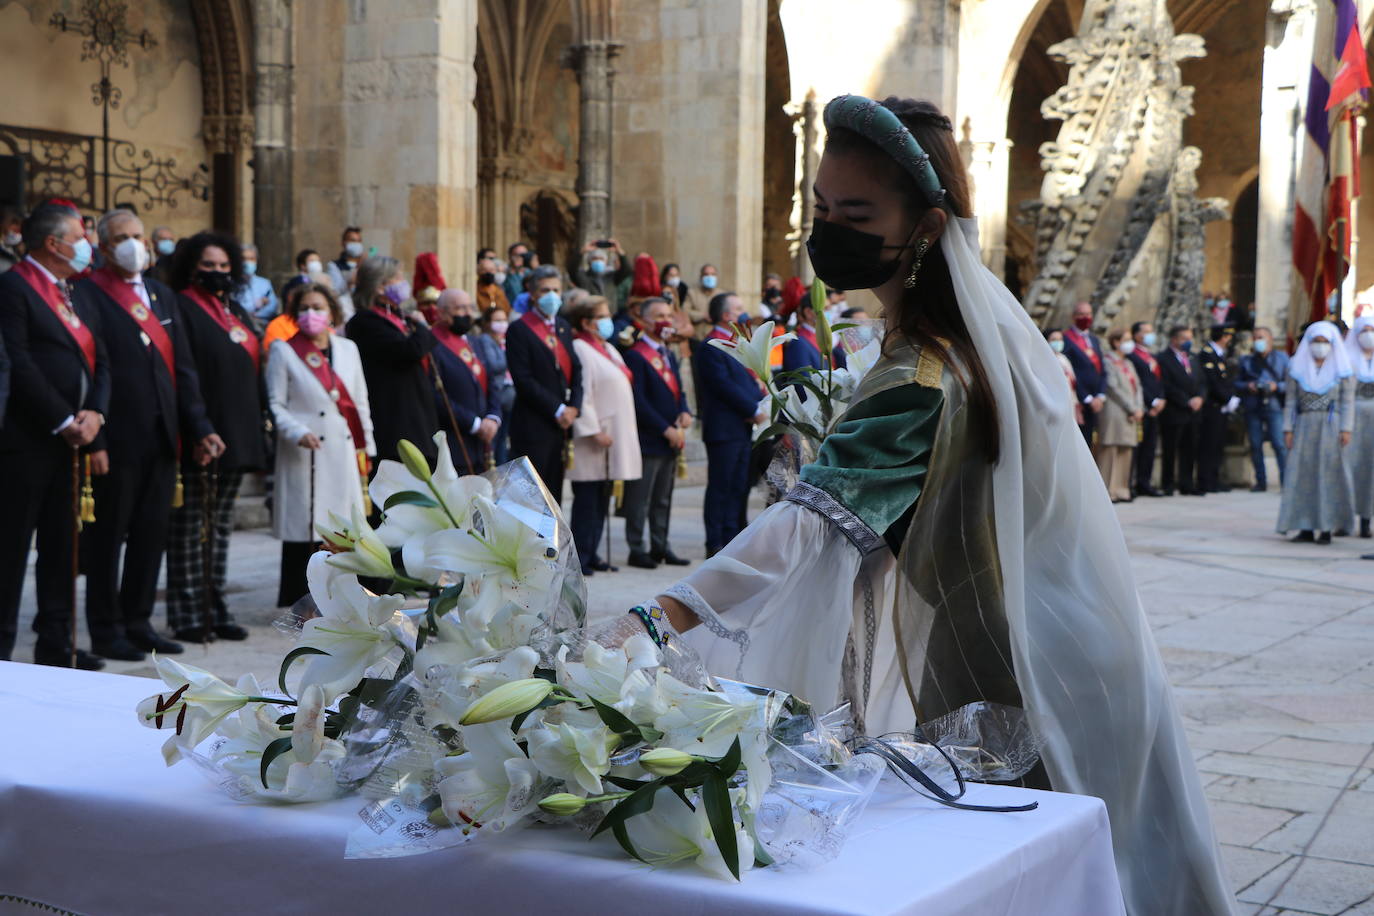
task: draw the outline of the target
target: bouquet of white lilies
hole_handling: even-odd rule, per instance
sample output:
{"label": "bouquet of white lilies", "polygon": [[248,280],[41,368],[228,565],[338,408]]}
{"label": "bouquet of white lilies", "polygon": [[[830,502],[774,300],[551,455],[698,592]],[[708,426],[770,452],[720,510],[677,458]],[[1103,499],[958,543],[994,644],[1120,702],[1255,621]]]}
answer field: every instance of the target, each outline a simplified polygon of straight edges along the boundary
{"label": "bouquet of white lilies", "polygon": [[[384,461],[370,489],[385,518],[375,531],[364,518],[335,519],[307,570],[314,616],[294,620],[298,642],[282,659],[276,692],[268,693],[248,674],[233,687],[208,672],[162,657],[156,665],[169,690],[138,705],[140,723],[174,731],[162,748],[168,765],[191,758],[237,799],[310,803],[356,792],[371,799],[349,841],[348,856],[371,857],[420,853],[534,822],[566,822],[614,838],[629,855],[655,865],[691,860],[712,873],[735,878],[754,864],[829,858],[875,784],[882,766],[873,756],[852,756],[802,704],[782,693],[708,678],[693,654],[626,628],[627,617],[588,632],[580,567],[556,505],[525,460],[479,476],[457,476],[441,432],[435,470],[410,442],[401,442],[402,462]],[[386,583],[376,594],[358,577]]]}

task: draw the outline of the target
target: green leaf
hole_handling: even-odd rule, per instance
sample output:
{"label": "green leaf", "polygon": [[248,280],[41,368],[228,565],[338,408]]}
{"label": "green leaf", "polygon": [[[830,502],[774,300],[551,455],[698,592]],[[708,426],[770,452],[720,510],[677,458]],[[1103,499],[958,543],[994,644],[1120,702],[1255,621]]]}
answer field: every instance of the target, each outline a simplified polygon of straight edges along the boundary
{"label": "green leaf", "polygon": [[857,322],[847,321],[841,321],[831,326],[832,332],[837,332],[860,326]]}
{"label": "green leaf", "polygon": [[295,711],[281,715],[276,721],[275,724],[279,727],[286,727],[291,725],[294,723]]}
{"label": "green leaf", "polygon": [[388,510],[397,505],[413,505],[425,508],[439,508],[439,503],[431,497],[417,491],[401,491],[391,495],[384,503],[383,510]]}
{"label": "green leaf", "polygon": [[637,860],[644,861],[640,855],[639,855],[629,839],[627,830],[623,822],[616,824],[611,828],[614,836],[617,841],[622,848],[628,855]]}
{"label": "green leaf", "polygon": [[623,737],[636,741],[642,740],[639,727],[626,716],[613,708],[593,698],[590,698],[593,705],[604,724],[610,729]]}
{"label": "green leaf", "polygon": [[537,710],[554,706],[567,701],[566,697],[556,694],[548,697],[531,709],[519,714],[513,718],[511,728],[512,734],[517,733],[529,715]]}
{"label": "green leaf", "polygon": [[289,735],[272,741],[263,749],[260,767],[260,778],[264,789],[270,788],[267,781],[267,774],[269,766],[276,758],[290,749],[292,740]]}
{"label": "green leaf", "polygon": [[754,858],[756,867],[767,867],[776,863],[765,849],[761,841],[756,839],[754,849]]}
{"label": "green leaf", "polygon": [[790,429],[787,425],[780,423],[774,423],[755,436],[755,443],[762,442],[772,438],[786,434]]}
{"label": "green leaf", "polygon": [[310,655],[330,655],[327,651],[309,646],[300,646],[293,650],[284,657],[279,670],[278,684],[283,694],[291,696],[286,686],[286,676],[289,668],[297,659]]}
{"label": "green leaf", "polygon": [[634,779],[624,777],[612,776],[608,774],[602,777],[603,780],[611,783],[622,790],[635,791],[647,784],[646,782]]}
{"label": "green leaf", "polygon": [[645,813],[652,809],[654,797],[661,785],[658,780],[644,784],[632,794],[618,802],[605,816],[593,832],[593,837],[608,829],[612,829],[617,825],[623,825],[628,818]]}
{"label": "green leaf", "polygon": [[707,775],[701,789],[701,796],[705,805],[706,814],[719,850],[727,866],[737,881],[740,877],[739,866],[739,853],[734,822],[734,815],[725,778],[716,773]]}
{"label": "green leaf", "polygon": [[725,755],[716,762],[716,766],[721,775],[727,780],[737,772],[741,764],[742,756],[742,750],[738,735]]}

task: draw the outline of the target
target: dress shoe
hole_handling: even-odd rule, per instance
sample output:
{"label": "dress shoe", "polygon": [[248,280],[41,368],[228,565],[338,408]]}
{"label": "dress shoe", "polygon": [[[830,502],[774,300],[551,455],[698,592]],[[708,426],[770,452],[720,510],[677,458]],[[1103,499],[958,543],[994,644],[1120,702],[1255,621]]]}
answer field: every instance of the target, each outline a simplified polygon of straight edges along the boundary
{"label": "dress shoe", "polygon": [[597,572],[618,572],[619,568],[605,561],[598,560],[590,564],[591,569]]}
{"label": "dress shoe", "polygon": [[146,653],[138,648],[130,641],[126,639],[119,639],[106,643],[93,643],[92,648],[94,654],[106,659],[133,662],[143,661],[146,657]]}
{"label": "dress shoe", "polygon": [[215,636],[219,639],[230,641],[243,641],[247,639],[249,635],[248,631],[241,626],[234,623],[222,623],[215,625],[213,629]]}
{"label": "dress shoe", "polygon": [[[58,667],[73,667],[70,648],[55,648],[40,646],[35,649],[35,664]],[[104,660],[93,654],[81,649],[76,649],[76,655],[75,668],[88,671],[98,671],[105,667]]]}
{"label": "dress shoe", "polygon": [[1314,543],[1321,545],[1330,545],[1332,542],[1332,532],[1321,532],[1315,539]]}
{"label": "dress shoe", "polygon": [[658,563],[647,554],[641,551],[631,551],[627,561],[629,566],[644,569],[657,569]]}
{"label": "dress shoe", "polygon": [[673,566],[686,566],[690,565],[691,561],[677,556],[670,549],[662,554],[654,557],[656,561]]}
{"label": "dress shoe", "polygon": [[1163,488],[1157,495],[1164,497],[1171,497],[1175,495],[1175,490],[1172,488]]}
{"label": "dress shoe", "polygon": [[581,566],[581,571],[584,578],[588,578],[594,575],[595,570],[592,566],[588,565]]}
{"label": "dress shoe", "polygon": [[1266,492],[1267,488],[1266,484],[1261,483],[1257,483],[1250,488],[1250,492],[1257,493]]}
{"label": "dress shoe", "polygon": [[152,629],[144,632],[130,632],[127,640],[136,647],[145,651],[168,655],[179,654],[184,651],[184,647],[179,643],[162,636]]}
{"label": "dress shoe", "polygon": [[1151,497],[1155,498],[1165,496],[1165,493],[1153,487],[1149,487],[1136,490],[1136,497]]}
{"label": "dress shoe", "polygon": [[174,630],[175,640],[185,643],[206,643],[215,641],[215,635],[213,631],[203,626],[196,626]]}
{"label": "dress shoe", "polygon": [[1296,536],[1290,539],[1292,543],[1309,543],[1314,541],[1314,533],[1310,530],[1303,530]]}
{"label": "dress shoe", "polygon": [[1371,518],[1362,518],[1360,521],[1360,531],[1359,536],[1366,539],[1371,538],[1372,534],[1371,529]]}

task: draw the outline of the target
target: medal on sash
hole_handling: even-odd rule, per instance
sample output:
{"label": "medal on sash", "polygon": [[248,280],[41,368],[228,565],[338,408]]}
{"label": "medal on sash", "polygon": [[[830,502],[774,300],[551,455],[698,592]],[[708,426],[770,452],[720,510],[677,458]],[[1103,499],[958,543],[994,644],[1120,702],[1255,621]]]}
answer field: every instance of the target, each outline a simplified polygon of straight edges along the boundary
{"label": "medal on sash", "polygon": [[228,336],[230,340],[237,344],[241,344],[247,340],[248,334],[241,326],[236,325],[230,329]]}
{"label": "medal on sash", "polygon": [[131,313],[136,320],[141,322],[147,319],[149,313],[147,308],[140,302],[131,308]]}

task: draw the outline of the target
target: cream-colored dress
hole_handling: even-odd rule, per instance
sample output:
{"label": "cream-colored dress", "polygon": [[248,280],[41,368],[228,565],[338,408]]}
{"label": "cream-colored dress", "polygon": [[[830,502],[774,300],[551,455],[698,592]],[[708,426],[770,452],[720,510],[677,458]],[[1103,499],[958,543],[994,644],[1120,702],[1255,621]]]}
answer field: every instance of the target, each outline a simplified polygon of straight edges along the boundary
{"label": "cream-colored dress", "polygon": [[[574,351],[583,368],[583,403],[578,417],[573,424],[573,465],[566,475],[571,482],[589,482],[607,480],[636,480],[642,476],[642,458],[639,447],[633,392],[620,355],[608,342],[602,350],[579,338],[573,341]],[[613,441],[609,449],[599,446],[592,437],[599,432],[609,433]]]}

